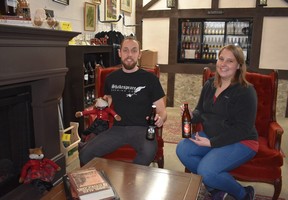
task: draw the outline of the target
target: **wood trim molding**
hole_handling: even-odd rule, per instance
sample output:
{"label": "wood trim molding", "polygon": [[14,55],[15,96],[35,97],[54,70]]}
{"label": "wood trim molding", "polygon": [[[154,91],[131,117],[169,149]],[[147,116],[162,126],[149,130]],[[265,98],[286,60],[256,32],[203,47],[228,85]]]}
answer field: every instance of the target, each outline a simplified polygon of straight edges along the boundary
{"label": "wood trim molding", "polygon": [[[159,1],[160,0],[152,0],[146,4],[143,8],[144,11],[149,11],[147,10],[153,6],[153,5]],[[142,4],[143,6],[143,3]]]}
{"label": "wood trim molding", "polygon": [[215,10],[219,8],[219,0],[212,0],[211,7],[214,11]]}

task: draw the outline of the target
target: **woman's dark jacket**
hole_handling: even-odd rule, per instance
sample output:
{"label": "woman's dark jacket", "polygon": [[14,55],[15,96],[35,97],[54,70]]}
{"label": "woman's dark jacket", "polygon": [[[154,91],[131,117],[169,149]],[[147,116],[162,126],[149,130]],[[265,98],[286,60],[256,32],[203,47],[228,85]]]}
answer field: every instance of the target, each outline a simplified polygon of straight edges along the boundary
{"label": "woman's dark jacket", "polygon": [[216,90],[213,83],[215,77],[212,77],[204,84],[198,103],[193,113],[192,123],[197,123],[201,122],[203,126],[205,134],[209,137],[211,143],[211,147],[219,147],[245,140],[258,140],[258,134],[255,127],[255,123],[257,108],[257,96],[254,88],[251,84],[247,87],[242,86],[238,83],[231,85],[220,94],[214,103],[214,97]]}

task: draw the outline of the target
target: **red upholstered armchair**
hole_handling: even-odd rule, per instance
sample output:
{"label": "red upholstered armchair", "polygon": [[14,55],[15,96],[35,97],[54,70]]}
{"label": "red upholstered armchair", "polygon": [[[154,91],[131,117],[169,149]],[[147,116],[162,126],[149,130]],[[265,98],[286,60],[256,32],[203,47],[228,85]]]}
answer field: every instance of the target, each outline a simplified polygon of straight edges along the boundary
{"label": "red upholstered armchair", "polygon": [[[112,67],[104,68],[100,66],[97,66],[95,70],[95,95],[96,97],[100,97],[104,96],[104,82],[107,75],[112,72],[119,69],[120,67],[121,66],[116,66]],[[131,162],[133,161],[136,155],[136,151],[129,145],[126,145],[121,147],[117,150],[111,153],[104,156],[106,158],[110,159],[126,161]],[[161,128],[157,128],[157,135],[158,149],[153,162],[157,162],[159,168],[163,168],[164,166],[164,155],[163,151],[164,143],[162,136],[162,126]],[[144,69],[152,73],[153,73],[159,78],[160,74],[160,70],[158,66],[153,67],[155,68],[142,68]],[[95,117],[95,116],[91,115],[88,119],[88,125],[89,125],[94,121]],[[109,121],[110,121],[110,127],[113,123],[113,117],[111,117]]]}
{"label": "red upholstered armchair", "polygon": [[[253,84],[257,92],[258,102],[256,121],[255,125],[259,135],[259,150],[255,157],[251,160],[230,172],[235,178],[241,181],[262,182],[274,185],[274,191],[273,200],[277,200],[280,194],[282,186],[281,166],[283,165],[283,156],[280,151],[281,139],[283,132],[284,132],[281,126],[276,122],[276,106],[278,82],[278,75],[277,71],[274,71],[267,75],[257,73],[247,72],[246,79]],[[209,68],[205,68],[203,74],[203,83],[215,74]],[[196,127],[197,131],[202,128],[198,124]]]}

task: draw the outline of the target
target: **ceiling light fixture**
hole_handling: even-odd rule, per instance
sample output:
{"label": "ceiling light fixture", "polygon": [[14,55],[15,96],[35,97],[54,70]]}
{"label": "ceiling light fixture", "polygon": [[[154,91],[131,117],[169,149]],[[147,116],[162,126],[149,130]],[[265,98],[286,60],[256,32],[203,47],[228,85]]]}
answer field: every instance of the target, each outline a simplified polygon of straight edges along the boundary
{"label": "ceiling light fixture", "polygon": [[267,0],[260,0],[259,2],[259,6],[267,6]]}
{"label": "ceiling light fixture", "polygon": [[176,2],[176,0],[167,0],[167,8],[175,8]]}

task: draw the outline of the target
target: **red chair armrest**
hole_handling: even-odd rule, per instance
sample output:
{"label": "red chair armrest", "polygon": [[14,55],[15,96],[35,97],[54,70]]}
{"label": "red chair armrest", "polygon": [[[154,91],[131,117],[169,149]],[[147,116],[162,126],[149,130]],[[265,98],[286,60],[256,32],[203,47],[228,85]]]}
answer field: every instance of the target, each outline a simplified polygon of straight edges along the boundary
{"label": "red chair armrest", "polygon": [[159,127],[157,129],[157,136],[162,138],[163,128],[163,126]]}
{"label": "red chair armrest", "polygon": [[268,139],[269,143],[269,147],[277,150],[280,151],[280,148],[282,136],[284,132],[283,128],[276,122],[271,122],[269,126]]}

